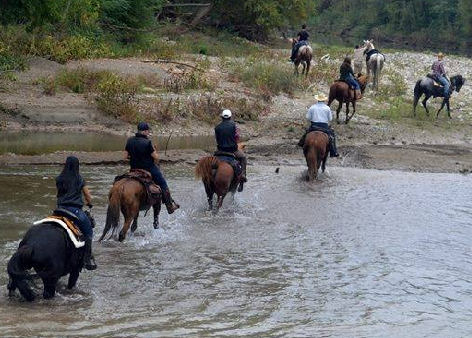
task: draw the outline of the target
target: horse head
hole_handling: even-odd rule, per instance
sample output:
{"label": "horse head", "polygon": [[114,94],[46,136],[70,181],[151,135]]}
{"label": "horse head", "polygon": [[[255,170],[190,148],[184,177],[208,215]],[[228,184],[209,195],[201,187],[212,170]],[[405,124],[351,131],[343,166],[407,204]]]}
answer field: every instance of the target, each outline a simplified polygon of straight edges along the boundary
{"label": "horse head", "polygon": [[373,39],[369,40],[363,40],[364,44],[365,53],[373,49],[375,49],[375,46],[373,44]]}
{"label": "horse head", "polygon": [[367,75],[364,75],[360,73],[357,76],[357,80],[361,88],[361,92],[363,93],[364,92],[367,85],[369,79]]}
{"label": "horse head", "polygon": [[452,77],[451,78],[451,82],[453,89],[459,93],[463,85],[465,84],[466,80],[462,75],[456,75]]}

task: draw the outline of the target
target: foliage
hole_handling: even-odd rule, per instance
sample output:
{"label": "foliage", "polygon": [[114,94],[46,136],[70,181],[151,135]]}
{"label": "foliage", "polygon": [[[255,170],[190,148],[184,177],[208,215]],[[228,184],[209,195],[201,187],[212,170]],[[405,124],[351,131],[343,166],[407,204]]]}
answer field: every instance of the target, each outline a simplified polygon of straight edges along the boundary
{"label": "foliage", "polygon": [[122,119],[129,122],[135,122],[138,114],[137,106],[136,95],[139,88],[138,83],[131,79],[124,79],[116,75],[110,75],[108,78],[100,82],[97,86],[97,91],[95,101],[99,109],[106,114],[121,118]]}
{"label": "foliage", "polygon": [[445,43],[458,46],[463,43],[471,43],[470,36],[472,32],[472,0],[439,0],[435,1],[425,0],[314,0],[317,9],[318,15],[311,18],[310,23],[316,29],[332,35],[341,35],[346,36],[383,38],[398,39],[422,46],[428,45],[443,48]]}

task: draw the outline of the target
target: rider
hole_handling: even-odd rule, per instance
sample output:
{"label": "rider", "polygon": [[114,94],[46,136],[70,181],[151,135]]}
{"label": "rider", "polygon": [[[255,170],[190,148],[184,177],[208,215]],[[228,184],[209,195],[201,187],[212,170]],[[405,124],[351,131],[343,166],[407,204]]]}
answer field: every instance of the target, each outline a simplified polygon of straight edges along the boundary
{"label": "rider", "polygon": [[340,68],[340,80],[346,82],[350,87],[354,87],[356,92],[356,100],[358,100],[362,98],[361,90],[359,84],[355,78],[353,70],[351,64],[352,64],[351,59],[352,58],[346,57],[343,62]]}
{"label": "rider", "polygon": [[84,205],[83,198],[84,197],[87,205],[90,209],[92,208],[90,192],[84,180],[79,172],[79,161],[77,157],[69,156],[67,159],[62,171],[56,179],[57,195],[57,207],[60,208],[65,209],[76,215],[79,220],[77,226],[79,227],[85,238],[84,257],[85,268],[88,270],[95,270],[97,267],[92,254],[92,247],[93,231],[90,220],[82,209]]}
{"label": "rider", "polygon": [[132,137],[128,138],[125,150],[126,159],[130,160],[131,169],[143,169],[149,171],[152,176],[152,180],[161,188],[163,200],[167,208],[168,213],[171,214],[180,207],[172,198],[166,181],[160,169],[156,164],[158,161],[158,155],[156,150],[151,141],[148,137],[150,133],[148,122],[138,122],[138,132]]}
{"label": "rider", "polygon": [[236,123],[231,119],[233,113],[228,109],[226,109],[221,112],[222,122],[218,124],[215,128],[215,136],[217,144],[217,148],[219,152],[225,152],[234,154],[234,157],[240,162],[242,170],[242,178],[237,191],[243,191],[243,183],[247,181],[246,176],[246,172],[247,160],[245,155],[242,151],[238,149],[238,144],[240,137],[239,129]]}
{"label": "rider", "polygon": [[444,54],[440,53],[437,55],[438,59],[433,64],[431,68],[433,72],[433,76],[435,76],[440,83],[444,86],[444,98],[449,98],[450,94],[449,89],[450,91],[450,82],[446,73],[446,71],[443,62]]}
{"label": "rider", "polygon": [[299,146],[304,146],[306,134],[312,131],[321,131],[329,135],[330,139],[330,157],[338,157],[340,156],[337,150],[336,145],[336,136],[333,130],[329,127],[329,123],[332,119],[332,113],[330,108],[325,102],[328,98],[324,94],[320,94],[315,96],[317,103],[311,106],[308,111],[305,118],[311,122],[311,124],[309,128],[298,143]]}
{"label": "rider", "polygon": [[298,49],[302,46],[308,44],[309,33],[307,32],[305,23],[302,25],[302,29],[297,35],[297,42],[293,45],[292,50],[291,58],[289,59],[293,62],[295,60]]}

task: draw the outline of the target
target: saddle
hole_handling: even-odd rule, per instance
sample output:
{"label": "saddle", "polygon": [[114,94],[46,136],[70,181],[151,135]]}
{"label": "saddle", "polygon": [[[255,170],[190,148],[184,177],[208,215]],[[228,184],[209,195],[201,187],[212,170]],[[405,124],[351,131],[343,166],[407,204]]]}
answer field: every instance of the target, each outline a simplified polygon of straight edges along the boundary
{"label": "saddle", "polygon": [[334,82],[342,82],[348,85],[349,89],[354,91],[355,89],[355,87],[351,85],[346,81],[342,79],[339,79]]}
{"label": "saddle", "polygon": [[223,161],[231,165],[236,176],[238,180],[239,180],[242,174],[242,168],[240,163],[236,158],[234,154],[235,153],[219,151],[219,150],[214,153],[214,155],[221,161]]}
{"label": "saddle", "polygon": [[162,193],[161,189],[158,185],[153,182],[151,173],[149,171],[142,169],[131,169],[129,172],[119,176],[116,176],[114,180],[114,184],[119,181],[125,179],[133,179],[141,183],[145,188],[147,197],[146,198],[146,205],[147,209],[159,202]]}
{"label": "saddle", "polygon": [[372,55],[377,54],[381,54],[384,58],[385,59],[386,59],[385,55],[381,53],[380,52],[378,49],[373,49],[367,52],[365,52],[366,57],[366,61],[367,63],[370,59]]}
{"label": "saddle", "polygon": [[74,222],[80,221],[79,220],[76,215],[65,209],[59,208],[54,210],[52,215],[41,220],[37,221],[32,224],[36,225],[46,223],[52,223],[65,230],[72,243],[74,244],[75,248],[82,248],[85,244],[84,240],[83,235],[78,226]]}
{"label": "saddle", "polygon": [[433,74],[427,74],[426,77],[432,79],[434,82],[434,86],[437,87],[443,87],[443,86],[439,81],[437,77]]}

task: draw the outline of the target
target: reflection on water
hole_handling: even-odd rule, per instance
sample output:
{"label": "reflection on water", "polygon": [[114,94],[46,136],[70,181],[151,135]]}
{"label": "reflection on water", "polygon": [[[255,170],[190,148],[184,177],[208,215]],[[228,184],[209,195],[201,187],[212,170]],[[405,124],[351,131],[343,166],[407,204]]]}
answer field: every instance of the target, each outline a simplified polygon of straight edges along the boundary
{"label": "reflection on water", "polygon": [[[61,287],[56,299],[27,304],[16,299],[7,299],[5,269],[0,270],[0,332],[9,337],[62,336],[145,337],[469,337],[472,333],[470,318],[472,314],[472,258],[470,247],[472,240],[472,202],[470,198],[471,180],[465,176],[446,174],[425,174],[336,168],[321,182],[309,184],[299,179],[303,167],[283,167],[277,176],[273,167],[250,167],[250,180],[244,192],[236,195],[234,203],[228,198],[220,214],[215,217],[207,212],[203,186],[193,180],[190,168],[165,168],[171,186],[182,207],[174,216],[162,215],[162,229],[153,231],[151,215],[142,220],[135,235],[123,243],[111,241],[95,245],[99,270],[81,273],[77,290],[70,292]],[[53,177],[61,169],[54,167],[19,167],[0,170],[0,261],[5,265],[29,223],[47,213],[54,205]],[[84,174],[96,196],[94,211],[99,225],[95,237],[99,236],[104,220],[107,192],[112,178],[124,167],[84,167]]]}
{"label": "reflection on water", "polygon": [[[123,150],[128,136],[119,135],[92,133],[44,133],[21,132],[3,133],[0,134],[0,154],[11,153],[25,155],[36,155],[50,153],[63,150],[78,151],[116,151]],[[166,136],[152,136],[153,144],[161,149],[180,149],[200,149],[214,146],[214,136],[208,135],[206,136]]]}

